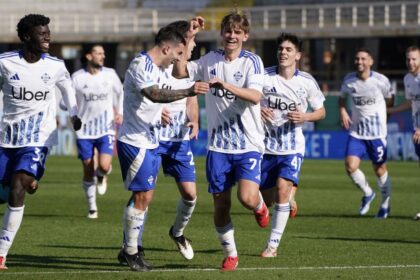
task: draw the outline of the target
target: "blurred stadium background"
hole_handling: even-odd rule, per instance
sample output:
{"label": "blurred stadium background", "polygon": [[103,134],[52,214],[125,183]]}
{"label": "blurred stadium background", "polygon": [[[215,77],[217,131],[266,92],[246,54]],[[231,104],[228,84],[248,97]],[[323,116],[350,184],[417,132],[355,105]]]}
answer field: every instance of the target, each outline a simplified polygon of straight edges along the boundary
{"label": "blurred stadium background", "polygon": [[[115,68],[122,80],[129,63],[135,54],[152,46],[154,33],[161,27],[175,20],[191,18],[197,14],[206,18],[206,28],[197,38],[197,46],[194,52],[194,59],[219,45],[219,24],[222,17],[228,12],[236,7],[248,15],[251,21],[251,37],[245,47],[261,56],[266,67],[276,64],[276,51],[275,38],[283,31],[295,33],[304,40],[304,56],[300,68],[311,73],[318,81],[326,97],[327,118],[315,124],[307,124],[306,129],[308,158],[343,158],[346,132],[341,130],[339,123],[337,96],[342,79],[346,73],[353,70],[353,57],[355,49],[362,46],[368,47],[373,53],[375,60],[374,69],[389,77],[398,93],[396,103],[403,101],[402,78],[406,72],[405,63],[405,49],[411,45],[420,45],[420,1],[412,1],[320,0],[246,0],[242,1],[218,0],[79,0],[17,0],[11,1],[0,0],[0,53],[21,47],[16,34],[16,24],[21,17],[30,13],[41,13],[51,18],[52,45],[49,53],[65,60],[67,67],[71,73],[80,68],[80,56],[85,44],[96,42],[104,45],[106,52],[106,66]],[[411,141],[411,133],[412,125],[410,111],[390,117],[389,124],[388,151],[390,159],[399,160],[417,160]],[[66,115],[60,112],[60,145],[53,150],[53,154],[67,155],[75,154],[74,137],[72,131],[67,128]],[[205,154],[206,136],[206,119],[203,99],[200,99],[202,135],[194,147],[196,154]]]}

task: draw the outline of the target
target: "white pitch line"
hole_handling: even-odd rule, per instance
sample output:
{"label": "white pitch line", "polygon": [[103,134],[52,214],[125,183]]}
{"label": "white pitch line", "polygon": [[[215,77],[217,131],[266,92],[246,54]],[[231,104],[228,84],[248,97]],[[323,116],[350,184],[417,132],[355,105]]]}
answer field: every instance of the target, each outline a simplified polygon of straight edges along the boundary
{"label": "white pitch line", "polygon": [[[330,266],[308,267],[264,267],[242,268],[237,268],[236,271],[258,271],[265,270],[263,271],[289,270],[340,270],[357,269],[361,270],[366,269],[383,269],[406,268],[420,268],[420,265],[373,265],[371,266]],[[49,271],[15,272],[0,272],[0,275],[40,275],[63,274],[86,274],[109,273],[132,273],[132,271],[126,270],[92,270],[88,271],[74,270],[67,270],[65,271]],[[219,269],[213,268],[195,268],[190,269],[154,269],[147,273],[151,273],[155,272],[157,273],[166,272],[196,272],[219,271]]]}

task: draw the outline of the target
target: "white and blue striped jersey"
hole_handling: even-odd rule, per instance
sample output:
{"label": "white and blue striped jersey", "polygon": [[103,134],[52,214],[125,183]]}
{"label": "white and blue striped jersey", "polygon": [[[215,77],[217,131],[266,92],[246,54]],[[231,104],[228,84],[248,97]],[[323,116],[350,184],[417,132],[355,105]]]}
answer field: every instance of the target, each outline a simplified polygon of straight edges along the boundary
{"label": "white and blue striped jersey", "polygon": [[[264,153],[263,132],[260,111],[260,104],[253,104],[248,101],[242,100],[226,90],[212,88],[206,95],[206,106],[208,133],[208,149],[212,151],[233,154],[239,154],[254,151]],[[239,57],[232,61],[225,60],[224,50],[218,50],[210,52],[199,59],[195,61],[188,62],[187,66],[190,78],[195,81],[199,80],[206,81],[216,77],[226,82],[242,88],[248,88],[257,90],[262,93],[263,83],[263,64],[259,56],[253,53],[242,50]]]}
{"label": "white and blue striped jersey", "polygon": [[0,55],[0,88],[3,93],[3,113],[0,125],[0,146],[10,148],[34,146],[52,146],[57,144],[56,117],[56,86],[60,89],[67,108],[71,108],[69,111],[71,116],[78,114],[74,90],[70,76],[65,66],[63,61],[44,53],[41,57],[40,60],[34,63],[29,63],[24,59],[22,51],[12,51]]}
{"label": "white and blue striped jersey", "polygon": [[413,123],[414,130],[419,129],[420,129],[420,74],[419,72],[416,76],[410,73],[409,73],[405,75],[404,80],[405,93],[405,97],[407,100],[411,100]]}
{"label": "white and blue striped jersey", "polygon": [[118,140],[131,145],[147,149],[154,149],[158,147],[159,143],[159,132],[161,124],[161,120],[162,104],[153,102],[141,93],[142,89],[155,85],[160,85],[160,78],[164,75],[164,71],[153,62],[147,52],[141,52],[131,62],[125,75],[124,86],[123,114],[124,118],[122,125],[119,130],[118,135]]}
{"label": "white and blue striped jersey", "polygon": [[274,115],[273,121],[264,123],[264,129],[265,137],[264,141],[266,154],[277,155],[300,154],[304,157],[305,147],[305,140],[302,129],[303,124],[294,124],[287,119],[288,112],[297,111],[306,112],[309,106],[314,110],[322,108],[325,98],[316,81],[310,74],[302,71],[296,70],[294,76],[289,80],[284,79],[282,76],[278,75],[278,67],[275,66],[266,68],[265,72],[263,93],[264,95],[260,105],[264,108],[270,108]]}
{"label": "white and blue striped jersey", "polygon": [[[186,114],[186,107],[187,97],[170,103],[164,104],[164,106],[170,113],[172,121],[170,125],[162,126],[160,132],[160,141],[167,141],[178,142],[190,139],[189,134],[190,128],[186,124],[188,121]],[[164,79],[160,79],[160,88],[164,88],[172,90],[184,89],[191,88],[194,83],[191,79],[177,79],[172,76],[172,65],[169,68],[165,70]]]}
{"label": "white and blue striped jersey", "polygon": [[343,83],[342,83],[340,96],[343,97],[349,96],[351,100],[351,117],[352,123],[349,130],[350,135],[356,138],[367,140],[385,138],[387,134],[386,113],[386,105],[385,98],[391,98],[394,93],[391,86],[390,82],[387,77],[374,71],[371,71],[369,78],[365,81],[357,77],[357,73],[351,73],[345,76]]}
{"label": "white and blue striped jersey", "polygon": [[119,101],[122,96],[122,84],[114,69],[103,66],[99,72],[93,75],[85,69],[81,69],[72,74],[72,78],[74,87],[76,91],[76,98],[79,110],[79,117],[82,121],[82,127],[76,134],[78,139],[96,139],[106,135],[115,135],[114,124],[114,107],[118,112]]}

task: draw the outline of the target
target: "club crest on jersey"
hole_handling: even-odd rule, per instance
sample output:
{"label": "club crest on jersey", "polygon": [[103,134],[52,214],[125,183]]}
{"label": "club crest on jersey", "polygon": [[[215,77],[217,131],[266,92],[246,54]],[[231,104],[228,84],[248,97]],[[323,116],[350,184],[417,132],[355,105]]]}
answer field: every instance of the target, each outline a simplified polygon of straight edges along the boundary
{"label": "club crest on jersey", "polygon": [[306,92],[303,88],[298,88],[300,89],[296,90],[296,94],[300,97],[301,97],[305,96]]}
{"label": "club crest on jersey", "polygon": [[241,72],[239,72],[239,71],[235,73],[234,76],[235,80],[237,81],[241,80],[243,76]]}
{"label": "club crest on jersey", "polygon": [[44,83],[46,83],[52,78],[46,73],[45,73],[41,76],[41,80],[42,79]]}

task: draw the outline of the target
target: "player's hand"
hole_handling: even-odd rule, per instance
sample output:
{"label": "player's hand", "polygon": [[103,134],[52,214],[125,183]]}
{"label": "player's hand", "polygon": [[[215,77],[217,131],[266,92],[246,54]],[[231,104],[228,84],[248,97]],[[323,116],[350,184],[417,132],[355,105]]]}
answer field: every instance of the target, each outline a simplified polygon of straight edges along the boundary
{"label": "player's hand", "polygon": [[273,122],[274,118],[274,113],[272,109],[264,107],[264,109],[262,106],[261,111],[261,115],[262,119],[265,123],[269,123]]}
{"label": "player's hand", "polygon": [[163,126],[165,126],[171,124],[172,120],[170,112],[166,107],[163,107],[161,115],[161,121]]}
{"label": "player's hand", "polygon": [[350,126],[352,123],[351,119],[347,113],[342,113],[341,116],[341,126],[347,130],[351,127]]}
{"label": "player's hand", "polygon": [[190,133],[190,140],[194,140],[193,139],[197,140],[198,138],[199,130],[199,126],[197,122],[188,122],[186,125],[191,128]]}
{"label": "player's hand", "polygon": [[416,130],[413,135],[413,142],[417,144],[420,144],[420,129],[416,129]]}
{"label": "player's hand", "polygon": [[191,38],[195,36],[199,31],[204,29],[204,23],[205,21],[203,17],[199,16],[197,16],[190,21],[190,28],[188,32],[188,38]]}
{"label": "player's hand", "polygon": [[224,83],[221,79],[217,78],[211,78],[213,79],[209,80],[209,84],[211,88],[223,89],[225,88]]}
{"label": "player's hand", "polygon": [[209,88],[209,83],[205,82],[195,82],[193,86],[190,88],[191,96],[199,95],[201,94],[205,94],[209,91],[210,87]]}
{"label": "player's hand", "polygon": [[306,121],[305,114],[304,112],[300,111],[291,111],[287,113],[287,118],[293,123],[297,124],[304,123]]}
{"label": "player's hand", "polygon": [[81,126],[82,126],[82,122],[80,118],[79,117],[75,115],[76,116],[71,117],[71,121],[73,126],[73,129],[76,131],[80,130]]}

